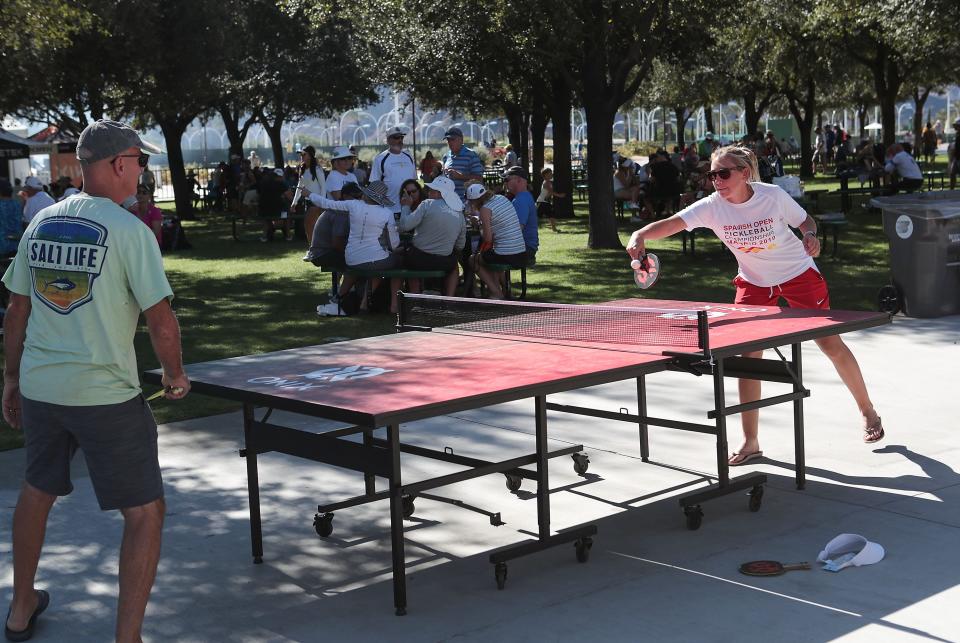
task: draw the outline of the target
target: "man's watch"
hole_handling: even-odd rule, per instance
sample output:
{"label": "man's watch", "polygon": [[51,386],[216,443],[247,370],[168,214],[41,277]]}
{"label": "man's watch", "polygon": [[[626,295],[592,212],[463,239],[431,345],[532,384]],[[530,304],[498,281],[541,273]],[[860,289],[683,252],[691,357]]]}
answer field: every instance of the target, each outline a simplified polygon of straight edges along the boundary
{"label": "man's watch", "polygon": [[803,233],[804,236],[811,235],[816,238],[817,236],[817,231],[815,230],[808,230]]}

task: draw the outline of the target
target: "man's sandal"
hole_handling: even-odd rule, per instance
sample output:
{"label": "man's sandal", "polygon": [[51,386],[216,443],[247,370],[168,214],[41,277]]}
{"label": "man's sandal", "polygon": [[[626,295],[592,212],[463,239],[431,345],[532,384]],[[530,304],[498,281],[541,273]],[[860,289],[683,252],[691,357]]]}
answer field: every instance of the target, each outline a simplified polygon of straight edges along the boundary
{"label": "man's sandal", "polygon": [[864,435],[863,439],[865,443],[874,443],[883,439],[885,435],[880,416],[878,416],[874,424],[865,428],[864,431]]}

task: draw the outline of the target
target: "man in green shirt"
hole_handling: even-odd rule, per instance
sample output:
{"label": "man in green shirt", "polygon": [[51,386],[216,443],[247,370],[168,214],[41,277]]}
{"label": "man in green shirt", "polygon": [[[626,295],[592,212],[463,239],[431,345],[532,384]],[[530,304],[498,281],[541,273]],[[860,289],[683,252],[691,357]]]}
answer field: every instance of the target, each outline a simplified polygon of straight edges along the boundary
{"label": "man in green shirt", "polygon": [[134,192],[148,157],[143,151],[160,152],[127,126],[111,121],[96,121],[82,132],[76,149],[83,176],[84,192],[44,210],[31,221],[19,244],[16,258],[2,279],[11,294],[4,325],[5,370],[2,403],[4,417],[11,426],[25,430],[26,474],[13,519],[14,594],[4,631],[9,640],[28,640],[39,615],[49,605],[50,593],[33,588],[48,515],[57,497],[71,493],[70,461],[77,448],[83,451],[100,508],[123,512],[124,530],[119,563],[119,596],[116,627],[116,641],[139,641],[144,613],[156,573],[165,505],[157,451],[156,424],[140,389],[133,340],[142,310],[156,354],[161,364],[166,398],[181,399],[190,389],[182,362],[179,327],[170,304],[173,294],[163,271],[162,259],[152,231],[119,205]]}

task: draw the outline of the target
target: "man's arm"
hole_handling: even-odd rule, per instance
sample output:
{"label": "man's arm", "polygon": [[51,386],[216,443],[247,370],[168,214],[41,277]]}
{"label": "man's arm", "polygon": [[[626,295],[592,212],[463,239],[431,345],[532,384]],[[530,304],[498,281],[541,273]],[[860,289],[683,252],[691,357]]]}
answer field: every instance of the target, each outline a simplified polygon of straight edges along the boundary
{"label": "man's arm", "polygon": [[164,396],[168,399],[180,399],[186,396],[190,388],[190,382],[183,368],[180,332],[179,325],[168,300],[165,298],[143,312],[146,320],[153,348],[163,370],[162,383],[166,392]]}
{"label": "man's arm", "polygon": [[16,429],[21,429],[19,380],[21,358],[24,344],[26,328],[32,305],[30,297],[11,292],[3,323],[5,364],[4,371],[4,387],[2,399],[2,410],[4,418],[10,426]]}

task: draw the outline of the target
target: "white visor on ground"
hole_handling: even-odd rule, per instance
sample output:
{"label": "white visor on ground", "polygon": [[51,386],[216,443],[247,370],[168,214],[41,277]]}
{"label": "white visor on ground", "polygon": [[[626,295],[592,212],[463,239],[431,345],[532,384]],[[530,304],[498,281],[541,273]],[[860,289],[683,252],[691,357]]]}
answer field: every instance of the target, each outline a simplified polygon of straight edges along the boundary
{"label": "white visor on ground", "polygon": [[[844,558],[845,560],[836,563],[837,570],[851,566],[861,566],[873,564],[881,561],[885,555],[885,549],[877,543],[869,541],[863,536],[856,534],[840,534],[831,540],[818,555],[817,560],[824,563],[831,563],[835,559]],[[846,560],[846,554],[853,553],[853,557]]]}

